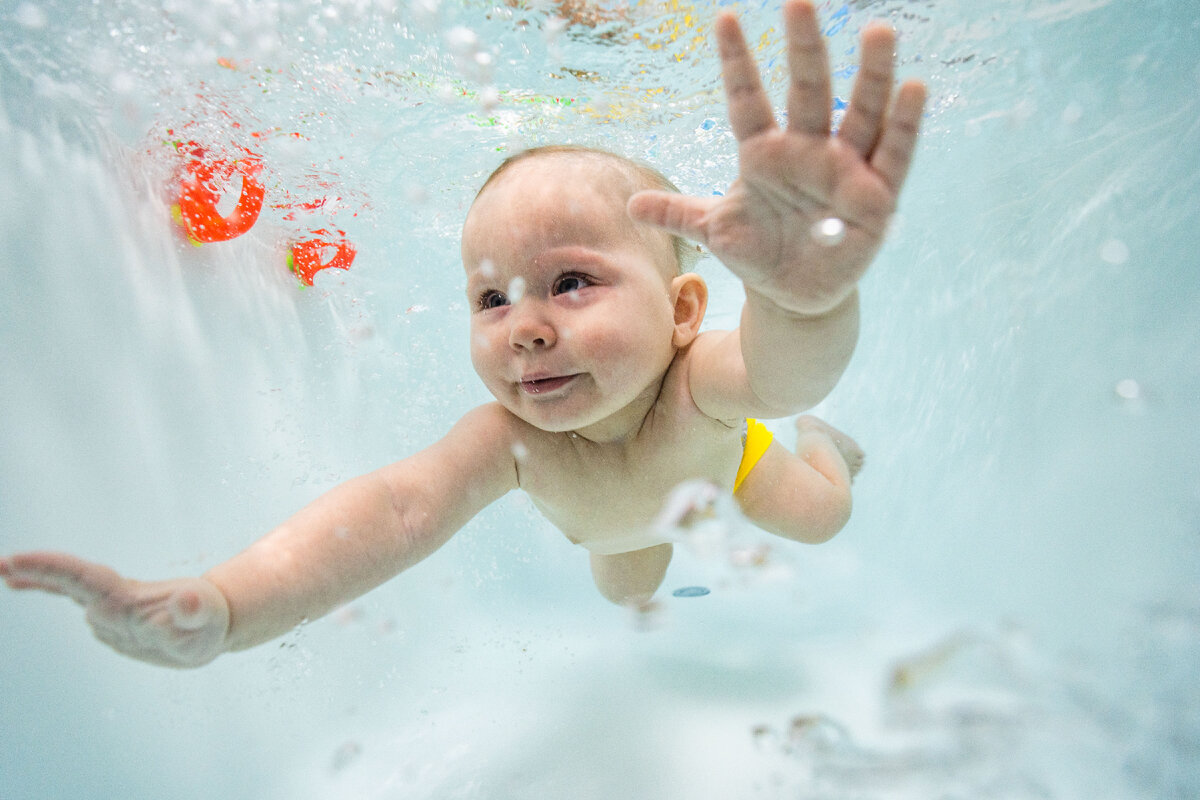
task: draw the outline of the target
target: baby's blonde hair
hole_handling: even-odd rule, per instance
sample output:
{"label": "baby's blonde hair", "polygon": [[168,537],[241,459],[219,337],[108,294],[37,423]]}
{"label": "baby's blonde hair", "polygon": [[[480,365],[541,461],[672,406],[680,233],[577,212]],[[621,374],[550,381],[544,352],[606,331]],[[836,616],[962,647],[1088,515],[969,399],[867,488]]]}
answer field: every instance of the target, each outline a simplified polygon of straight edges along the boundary
{"label": "baby's blonde hair", "polygon": [[[578,145],[545,145],[524,150],[507,157],[489,176],[476,194],[476,200],[493,183],[513,165],[533,158],[559,156],[590,156],[604,158],[613,161],[630,175],[639,189],[654,189],[677,193],[681,192],[670,179],[650,165],[601,148]],[[699,259],[700,251],[698,247],[681,236],[666,234],[670,236],[678,273],[688,272]]]}

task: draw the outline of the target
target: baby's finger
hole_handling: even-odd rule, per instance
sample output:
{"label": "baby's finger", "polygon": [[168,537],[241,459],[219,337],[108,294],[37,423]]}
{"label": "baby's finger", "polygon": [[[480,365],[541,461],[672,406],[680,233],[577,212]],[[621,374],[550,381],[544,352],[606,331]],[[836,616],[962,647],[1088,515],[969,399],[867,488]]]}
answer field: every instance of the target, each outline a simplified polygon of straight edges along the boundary
{"label": "baby's finger", "polygon": [[0,562],[0,575],[12,589],[35,589],[70,597],[78,603],[85,606],[97,598],[110,592],[121,580],[120,576],[112,570],[63,553],[39,552],[12,556]]}
{"label": "baby's finger", "polygon": [[892,89],[895,36],[889,27],[881,25],[870,25],[862,33],[862,59],[852,92],[850,103],[838,133],[839,138],[850,145],[865,158],[869,157],[878,140]]}
{"label": "baby's finger", "polygon": [[913,156],[925,100],[925,87],[921,82],[913,80],[902,85],[882,136],[871,158],[871,165],[894,191],[898,192],[904,181]]}
{"label": "baby's finger", "polygon": [[823,136],[829,133],[831,118],[832,93],[827,54],[814,9],[810,2],[788,2],[784,8],[788,42],[787,53],[790,75],[790,87],[787,101],[788,129],[797,132]]}
{"label": "baby's finger", "polygon": [[719,201],[715,198],[707,199],[656,190],[646,190],[634,194],[628,202],[627,209],[631,218],[638,222],[654,226],[675,235],[706,243],[706,234],[701,222],[714,204]]}
{"label": "baby's finger", "polygon": [[761,82],[757,66],[746,44],[736,17],[726,12],[718,17],[716,25],[719,52],[722,63],[722,73],[729,109],[730,122],[735,136],[740,142],[774,126],[774,117],[770,102]]}

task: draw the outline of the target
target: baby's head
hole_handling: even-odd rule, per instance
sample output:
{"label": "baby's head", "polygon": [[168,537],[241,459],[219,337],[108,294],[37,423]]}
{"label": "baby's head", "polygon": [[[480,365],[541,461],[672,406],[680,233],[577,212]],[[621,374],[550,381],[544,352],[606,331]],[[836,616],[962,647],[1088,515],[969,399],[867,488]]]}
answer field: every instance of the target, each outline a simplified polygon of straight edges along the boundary
{"label": "baby's head", "polygon": [[471,357],[476,370],[494,396],[515,415],[546,431],[580,431],[584,436],[620,437],[629,431],[627,423],[644,416],[678,350],[695,339],[708,297],[702,279],[684,270],[696,259],[694,248],[661,230],[632,220],[627,211],[628,198],[645,189],[675,190],[670,182],[652,169],[604,151],[578,147],[545,147],[512,156],[494,172],[477,195],[463,227],[462,253],[471,313]]}
{"label": "baby's head", "polygon": [[[658,190],[679,193],[678,189],[672,181],[652,166],[603,149],[578,145],[547,145],[523,150],[505,159],[488,177],[476,195],[476,203],[488,190],[521,165],[536,160],[543,162],[557,160],[572,183],[611,179],[623,194],[626,201],[636,192],[644,190]],[[674,266],[669,273],[676,275],[689,271],[699,259],[700,250],[685,238],[655,231],[654,236],[666,238],[674,256]]]}

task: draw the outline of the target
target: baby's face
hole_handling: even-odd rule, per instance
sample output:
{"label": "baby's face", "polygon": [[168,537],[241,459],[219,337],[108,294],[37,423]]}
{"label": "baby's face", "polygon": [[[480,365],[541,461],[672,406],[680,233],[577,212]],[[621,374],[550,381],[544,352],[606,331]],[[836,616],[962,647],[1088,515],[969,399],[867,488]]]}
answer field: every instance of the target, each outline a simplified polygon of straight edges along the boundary
{"label": "baby's face", "polygon": [[593,440],[621,438],[645,415],[675,354],[671,280],[675,257],[667,236],[634,224],[625,211],[633,183],[618,166],[590,156],[546,156],[512,164],[475,202],[464,226],[462,249],[471,314],[471,355],[474,368],[497,400],[518,417],[545,431],[576,431]]}

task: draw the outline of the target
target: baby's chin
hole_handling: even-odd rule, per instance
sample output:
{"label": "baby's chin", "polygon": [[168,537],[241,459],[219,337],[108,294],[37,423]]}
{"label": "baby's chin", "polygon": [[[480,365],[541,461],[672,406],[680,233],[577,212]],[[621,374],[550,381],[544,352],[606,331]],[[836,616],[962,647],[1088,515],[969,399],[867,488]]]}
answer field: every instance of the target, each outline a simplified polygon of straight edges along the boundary
{"label": "baby's chin", "polygon": [[507,398],[496,396],[497,401],[514,416],[532,427],[547,433],[557,434],[574,433],[602,420],[604,415],[593,413],[555,413],[520,403],[515,403]]}

